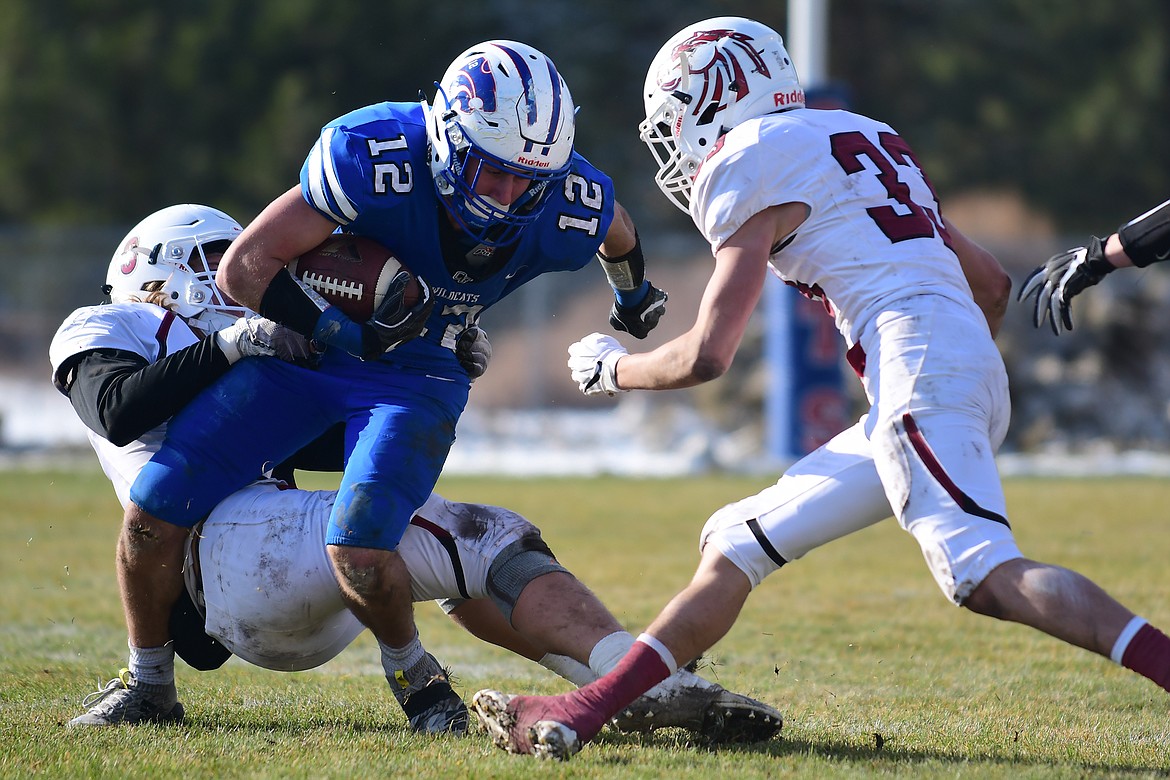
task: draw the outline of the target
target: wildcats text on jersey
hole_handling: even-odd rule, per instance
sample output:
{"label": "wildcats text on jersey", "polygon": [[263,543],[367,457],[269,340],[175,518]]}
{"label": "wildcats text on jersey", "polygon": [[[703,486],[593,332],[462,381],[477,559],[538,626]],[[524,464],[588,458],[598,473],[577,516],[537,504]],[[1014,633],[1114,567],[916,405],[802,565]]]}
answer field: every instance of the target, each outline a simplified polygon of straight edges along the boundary
{"label": "wildcats text on jersey", "polygon": [[453,291],[438,287],[432,287],[432,292],[436,298],[444,300],[451,303],[462,303],[475,304],[479,302],[480,296],[478,293],[474,293],[461,291]]}

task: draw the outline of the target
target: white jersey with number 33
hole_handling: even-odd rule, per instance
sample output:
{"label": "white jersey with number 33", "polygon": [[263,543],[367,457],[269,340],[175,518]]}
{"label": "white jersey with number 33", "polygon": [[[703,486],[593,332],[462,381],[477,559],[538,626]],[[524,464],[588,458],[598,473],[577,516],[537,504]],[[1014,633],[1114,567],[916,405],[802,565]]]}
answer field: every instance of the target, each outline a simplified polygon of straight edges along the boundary
{"label": "white jersey with number 33", "polygon": [[747,121],[723,136],[696,176],[691,206],[693,219],[714,252],[754,214],[771,206],[798,201],[809,206],[809,217],[779,251],[772,250],[772,266],[779,276],[812,297],[827,299],[848,346],[857,342],[872,318],[890,302],[912,295],[931,293],[943,295],[975,309],[973,298],[940,217],[938,201],[907,143],[888,125],[847,111],[799,109]]}

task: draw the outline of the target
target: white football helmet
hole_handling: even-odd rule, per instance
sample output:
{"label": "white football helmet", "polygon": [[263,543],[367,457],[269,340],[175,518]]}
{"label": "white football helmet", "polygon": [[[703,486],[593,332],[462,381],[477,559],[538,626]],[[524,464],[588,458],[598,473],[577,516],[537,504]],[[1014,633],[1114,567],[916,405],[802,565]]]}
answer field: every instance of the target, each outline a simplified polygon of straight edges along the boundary
{"label": "white football helmet", "polygon": [[[570,92],[551,60],[531,46],[511,41],[493,40],[471,47],[454,60],[436,86],[434,106],[423,105],[427,118],[431,172],[441,200],[463,230],[485,245],[500,246],[517,241],[522,228],[536,219],[552,186],[567,176],[571,161],[575,130],[575,109]],[[475,193],[475,188],[482,163],[531,180],[527,192],[508,206]]]}
{"label": "white football helmet", "polygon": [[645,79],[644,96],[646,117],[639,125],[639,137],[648,145],[659,166],[655,181],[670,201],[689,214],[691,186],[703,160],[715,149],[718,138],[744,121],[773,112],[804,107],[804,94],[794,67],[779,34],[763,24],[741,17],[717,17],[690,25],[671,37],[655,56]]}
{"label": "white football helmet", "polygon": [[225,249],[242,231],[240,224],[225,213],[207,206],[191,204],[169,206],[151,214],[128,232],[111,259],[103,291],[116,303],[145,299],[150,282],[162,282],[160,290],[167,298],[167,307],[207,332],[218,330],[250,312],[221,293],[215,284],[215,269],[208,266],[207,254]]}

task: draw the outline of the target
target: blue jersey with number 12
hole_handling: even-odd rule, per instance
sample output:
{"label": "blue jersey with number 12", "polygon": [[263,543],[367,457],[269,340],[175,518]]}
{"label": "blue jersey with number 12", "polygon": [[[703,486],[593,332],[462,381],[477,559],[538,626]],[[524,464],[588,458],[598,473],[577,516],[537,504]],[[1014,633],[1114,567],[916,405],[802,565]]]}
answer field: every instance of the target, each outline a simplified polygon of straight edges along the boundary
{"label": "blue jersey with number 12", "polygon": [[445,262],[439,224],[448,215],[435,190],[429,166],[424,108],[418,103],[386,103],[359,108],[326,125],[301,170],[302,194],[311,206],[349,232],[369,237],[385,246],[409,269],[428,283],[437,299],[423,335],[384,355],[383,359],[441,376],[467,380],[452,352],[459,333],[477,320],[482,312],[526,282],[545,272],[576,270],[588,264],[598,250],[614,216],[613,181],[575,152],[568,177],[550,192],[539,218],[524,228],[516,245],[494,249],[463,247],[488,259],[474,267],[493,267],[491,274],[462,271],[459,261]]}

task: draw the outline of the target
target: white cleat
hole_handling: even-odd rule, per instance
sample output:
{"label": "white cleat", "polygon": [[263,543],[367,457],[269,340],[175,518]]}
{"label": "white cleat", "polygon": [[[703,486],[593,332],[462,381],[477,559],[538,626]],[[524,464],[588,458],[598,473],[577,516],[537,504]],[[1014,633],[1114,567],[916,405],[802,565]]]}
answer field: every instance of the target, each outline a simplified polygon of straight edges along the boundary
{"label": "white cleat", "polygon": [[770,739],[782,729],[783,721],[781,713],[771,706],[696,677],[694,682],[662,686],[637,699],[611,719],[611,724],[620,731],[645,733],[662,728],[675,727],[687,729],[710,744],[725,744],[758,742]]}
{"label": "white cleat", "polygon": [[545,713],[525,712],[525,703],[530,697],[515,696],[486,688],[476,693],[472,699],[471,710],[476,716],[483,729],[489,733],[495,746],[515,754],[530,754],[543,759],[566,760],[581,750],[581,743],[575,730],[555,720],[540,717]]}

